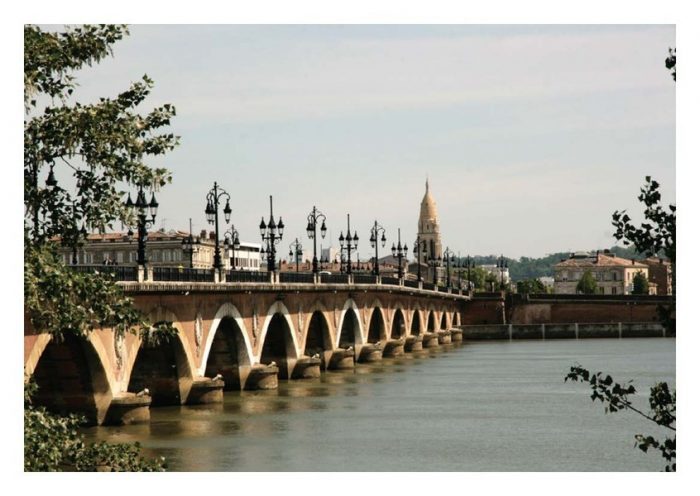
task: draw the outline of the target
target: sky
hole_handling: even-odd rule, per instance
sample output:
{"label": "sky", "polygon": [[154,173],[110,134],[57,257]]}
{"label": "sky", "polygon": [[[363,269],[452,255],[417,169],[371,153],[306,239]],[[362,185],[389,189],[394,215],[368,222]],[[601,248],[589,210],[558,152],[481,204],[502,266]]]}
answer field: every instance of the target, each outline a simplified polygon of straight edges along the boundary
{"label": "sky", "polygon": [[215,181],[231,194],[232,219],[243,241],[258,242],[260,217],[269,218],[269,195],[273,195],[275,219],[281,215],[286,226],[282,252],[298,237],[307,250],[312,246],[305,233],[307,216],[314,205],[326,215],[329,235],[322,245],[335,244],[349,212],[352,232],[358,231],[361,258],[374,256],[367,239],[375,218],[387,229],[388,250],[400,227],[402,242],[410,245],[416,236],[418,215],[427,177],[437,205],[444,247],[465,255],[543,256],[555,252],[602,248],[613,245],[611,213],[627,208],[634,220],[642,219],[637,196],[647,174],[660,181],[663,203],[675,203],[675,84],[663,64],[669,47],[676,45],[674,25],[132,25],[128,37],[114,46],[114,56],[78,73],[77,100],[86,103],[103,96],[114,96],[147,73],[156,86],[141,111],[172,102],[178,111],[170,130],[181,137],[181,146],[151,165],[168,167],[174,180],[157,194],[160,206],[156,227],[186,230],[191,217],[195,233],[207,227],[204,211],[206,195]]}

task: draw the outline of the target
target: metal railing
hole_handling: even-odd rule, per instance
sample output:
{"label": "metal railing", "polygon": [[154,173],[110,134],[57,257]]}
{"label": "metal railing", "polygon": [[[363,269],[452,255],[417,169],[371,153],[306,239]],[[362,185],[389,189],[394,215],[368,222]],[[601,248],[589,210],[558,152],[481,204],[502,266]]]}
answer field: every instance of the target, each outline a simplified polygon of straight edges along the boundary
{"label": "metal railing", "polygon": [[381,284],[388,285],[398,285],[401,283],[400,282],[399,278],[393,277],[388,277],[382,276],[381,279]]}
{"label": "metal railing", "polygon": [[419,286],[419,281],[415,280],[404,280],[404,286],[414,288],[418,288]]}
{"label": "metal railing", "polygon": [[114,276],[115,280],[120,281],[137,281],[137,267],[131,266],[97,265],[68,265],[72,270],[79,273],[90,274],[100,273],[101,274],[110,274]]}
{"label": "metal railing", "polygon": [[227,282],[251,282],[270,283],[270,273],[266,272],[258,271],[236,271],[232,270],[226,275]]}
{"label": "metal railing", "polygon": [[281,272],[279,274],[279,282],[284,283],[314,283],[314,274],[312,273]]}
{"label": "metal railing", "polygon": [[377,277],[373,275],[361,274],[357,274],[353,275],[353,280],[355,284],[377,284]]}
{"label": "metal railing", "polygon": [[449,288],[445,286],[439,286],[438,289],[439,292],[445,292],[445,293],[449,292]]}
{"label": "metal railing", "polygon": [[426,290],[434,290],[435,288],[435,284],[427,282],[423,282],[423,289]]}
{"label": "metal railing", "polygon": [[348,284],[349,279],[347,275],[343,274],[321,274],[321,283],[329,283],[344,284]]}
{"label": "metal railing", "polygon": [[153,281],[165,281],[188,282],[213,282],[215,281],[213,269],[202,269],[171,267],[156,267],[158,266],[152,268]]}

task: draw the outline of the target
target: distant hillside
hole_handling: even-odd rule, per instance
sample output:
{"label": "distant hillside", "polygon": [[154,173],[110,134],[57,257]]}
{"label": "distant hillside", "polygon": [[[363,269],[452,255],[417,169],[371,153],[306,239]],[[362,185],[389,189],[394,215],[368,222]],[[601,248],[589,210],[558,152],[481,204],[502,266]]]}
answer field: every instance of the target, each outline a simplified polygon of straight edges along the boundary
{"label": "distant hillside", "polygon": [[[553,265],[569,257],[570,252],[558,252],[539,258],[522,257],[518,259],[505,258],[508,264],[509,272],[511,279],[515,281],[536,278],[544,276],[553,276]],[[607,249],[619,256],[625,258],[634,258],[639,259],[643,257],[635,252],[634,248],[630,248],[615,246]],[[498,259],[498,255],[491,255],[487,256],[473,256],[476,265],[489,264],[496,264]],[[597,249],[591,249],[589,253],[595,253]],[[604,248],[597,248],[602,252]]]}

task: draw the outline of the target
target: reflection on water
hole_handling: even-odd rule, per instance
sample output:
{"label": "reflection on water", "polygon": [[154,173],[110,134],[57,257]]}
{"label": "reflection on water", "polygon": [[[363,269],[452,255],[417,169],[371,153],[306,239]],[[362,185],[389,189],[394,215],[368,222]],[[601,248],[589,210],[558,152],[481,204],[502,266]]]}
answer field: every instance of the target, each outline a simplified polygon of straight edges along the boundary
{"label": "reflection on water", "polygon": [[170,470],[197,471],[279,471],[419,470],[428,471],[527,470],[660,470],[659,461],[632,448],[636,432],[656,433],[628,414],[604,415],[599,404],[592,405],[585,386],[562,382],[569,366],[575,362],[613,374],[619,381],[634,379],[640,392],[659,379],[675,383],[675,339],[631,339],[617,340],[489,342],[443,345],[375,363],[358,364],[354,370],[325,372],[319,379],[280,381],[279,390],[225,392],[223,404],[152,408],[150,424],[86,429],[87,439],[117,442],[141,442],[147,455],[166,456]]}

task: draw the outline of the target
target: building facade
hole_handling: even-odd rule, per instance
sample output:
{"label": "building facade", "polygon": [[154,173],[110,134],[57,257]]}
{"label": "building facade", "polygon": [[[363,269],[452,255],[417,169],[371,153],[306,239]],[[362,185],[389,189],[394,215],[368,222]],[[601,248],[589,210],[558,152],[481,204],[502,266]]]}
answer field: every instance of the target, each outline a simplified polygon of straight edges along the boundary
{"label": "building facade", "polygon": [[[624,295],[633,293],[633,280],[635,275],[640,272],[649,280],[649,269],[647,265],[633,259],[625,259],[607,251],[603,253],[590,254],[585,252],[578,252],[570,255],[569,259],[565,259],[554,265],[554,294],[576,294],[578,283],[586,271],[590,271],[596,282],[599,294],[616,295]],[[650,294],[655,294],[656,285],[649,283]]]}
{"label": "building facade", "polygon": [[[203,230],[197,238],[199,242],[192,254],[183,250],[183,240],[190,236],[187,232],[175,230],[165,231],[161,230],[148,233],[146,243],[146,256],[148,265],[208,269],[213,268],[215,245],[215,233]],[[117,233],[89,234],[84,242],[74,250],[69,247],[61,247],[59,252],[66,264],[91,265],[114,265],[137,266],[138,238],[122,232]],[[260,245],[253,243],[241,243],[241,248],[235,252],[237,268],[244,270],[260,270]],[[220,251],[225,269],[232,268],[232,253],[227,253],[222,242],[220,242]]]}
{"label": "building facade", "polygon": [[671,264],[668,260],[657,257],[651,257],[644,260],[643,263],[649,267],[649,282],[656,285],[656,294],[661,295],[673,295],[673,277]]}

